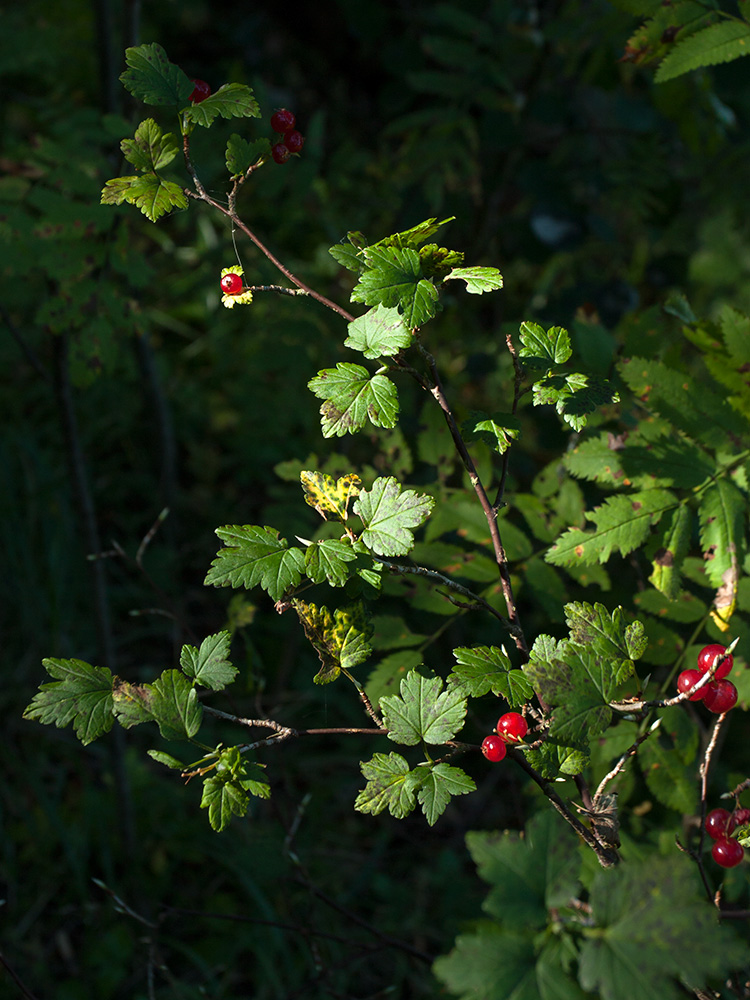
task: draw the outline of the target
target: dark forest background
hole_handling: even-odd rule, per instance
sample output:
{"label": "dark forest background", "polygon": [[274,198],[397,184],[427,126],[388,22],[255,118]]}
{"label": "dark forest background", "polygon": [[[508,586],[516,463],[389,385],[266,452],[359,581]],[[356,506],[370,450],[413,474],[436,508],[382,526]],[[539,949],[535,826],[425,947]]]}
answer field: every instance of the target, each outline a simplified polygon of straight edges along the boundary
{"label": "dark forest background", "polygon": [[[217,836],[198,808],[199,792],[145,757],[154,735],[118,732],[83,750],[70,731],[43,728],[20,717],[42,679],[45,655],[105,663],[128,680],[149,679],[176,662],[180,646],[231,625],[239,677],[229,711],[266,713],[306,727],[358,723],[348,692],[312,686],[313,658],[296,623],[275,615],[264,598],[202,587],[221,523],[269,524],[303,535],[315,516],[301,508],[297,473],[339,452],[343,463],[396,471],[422,418],[418,399],[404,402],[406,435],[323,442],[308,378],[343,357],[343,326],[314,302],[262,297],[248,310],[220,308],[219,272],[235,260],[229,227],[200,205],[151,225],[134,209],[99,206],[101,185],[121,172],[119,142],[143,116],[119,83],[126,46],[157,41],[191,77],[253,86],[264,118],[240,123],[250,138],[266,134],[273,109],[292,108],[307,141],[300,159],[260,169],[242,196],[239,212],[296,275],[345,306],[352,283],[326,250],[354,229],[373,241],[432,217],[455,217],[440,237],[472,262],[500,268],[505,291],[445,311],[429,336],[462,406],[499,409],[505,332],[525,319],[568,327],[591,368],[606,375],[623,343],[642,344],[666,360],[683,350],[675,326],[653,322],[670,293],[686,293],[695,311],[710,316],[726,303],[750,311],[750,228],[747,209],[750,60],[654,85],[652,71],[621,59],[635,19],[605,0],[495,0],[215,4],[202,0],[133,3],[31,0],[5,7],[0,34],[0,560],[1,717],[0,870],[2,885],[2,995],[60,999],[426,997],[439,995],[427,960],[447,950],[464,921],[475,918],[483,892],[462,843],[466,829],[521,826],[525,788],[511,768],[482,780],[481,787],[430,830],[418,815],[404,822],[355,814],[359,747],[334,739],[288,744],[274,757],[273,798]],[[529,428],[514,473],[519,489],[559,455],[567,440],[556,419],[542,418]],[[227,188],[222,145],[238,124],[227,122],[193,138],[193,155],[205,185],[218,195]],[[556,627],[565,594],[523,607],[529,634]],[[258,284],[277,280],[268,262],[238,236],[242,264]],[[432,449],[414,456],[412,481],[444,459],[436,429]],[[140,559],[139,546],[165,506],[170,511]],[[588,581],[588,599],[597,600],[604,577]]]}

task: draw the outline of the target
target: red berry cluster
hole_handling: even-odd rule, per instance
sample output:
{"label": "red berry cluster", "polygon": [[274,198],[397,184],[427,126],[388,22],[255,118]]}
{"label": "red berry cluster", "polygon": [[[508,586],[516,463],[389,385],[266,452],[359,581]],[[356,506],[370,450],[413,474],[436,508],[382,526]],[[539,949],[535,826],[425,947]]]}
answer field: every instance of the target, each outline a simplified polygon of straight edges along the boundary
{"label": "red berry cluster", "polygon": [[709,812],[705,821],[705,829],[709,836],[715,841],[712,848],[712,857],[716,863],[725,868],[735,867],[743,860],[744,850],[742,846],[732,835],[737,828],[750,823],[750,809],[744,808],[737,808],[730,814],[726,809],[716,808]]}
{"label": "red berry cluster", "polygon": [[189,98],[190,102],[195,104],[201,102],[210,96],[212,92],[209,84],[202,80],[194,78],[191,81],[196,85]]}
{"label": "red berry cluster", "polygon": [[[703,701],[707,709],[716,714],[723,714],[735,706],[738,699],[738,692],[733,683],[725,679],[732,669],[733,657],[729,653],[720,664],[711,680],[690,696],[689,701]],[[702,676],[708,673],[718,658],[725,655],[726,651],[725,647],[719,644],[712,644],[703,648],[697,658],[697,669],[691,669],[681,672],[677,680],[677,688],[680,693],[687,692],[699,682]]]}
{"label": "red berry cluster", "polygon": [[272,146],[271,155],[275,162],[280,164],[286,162],[293,153],[299,153],[304,145],[304,136],[294,128],[296,119],[293,113],[286,109],[280,109],[271,116],[271,126],[276,133],[282,135],[283,139]]}
{"label": "red berry cluster", "polygon": [[503,715],[498,721],[496,727],[496,734],[492,734],[484,738],[481,746],[482,752],[487,759],[493,762],[498,762],[506,756],[506,743],[514,743],[522,741],[528,732],[528,725],[523,716],[515,712],[510,712]]}

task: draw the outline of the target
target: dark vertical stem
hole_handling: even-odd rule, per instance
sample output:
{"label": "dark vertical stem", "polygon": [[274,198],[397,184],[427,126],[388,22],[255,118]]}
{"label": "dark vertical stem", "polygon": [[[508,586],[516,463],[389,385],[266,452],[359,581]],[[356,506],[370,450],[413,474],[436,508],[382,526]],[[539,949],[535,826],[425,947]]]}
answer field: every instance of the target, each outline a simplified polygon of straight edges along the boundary
{"label": "dark vertical stem", "polygon": [[125,7],[125,22],[124,31],[125,47],[133,47],[139,45],[140,32],[141,0],[126,0]]}
{"label": "dark vertical stem", "polygon": [[[170,509],[171,515],[166,521],[162,530],[171,558],[175,558],[175,522],[173,514],[177,490],[177,449],[171,409],[163,388],[148,335],[144,334],[135,337],[135,351],[143,389],[147,397],[150,416],[155,426],[158,443],[160,482],[159,507]],[[180,624],[182,616],[177,612],[174,621],[172,640],[176,653],[183,639]]]}
{"label": "dark vertical stem", "polygon": [[172,508],[177,490],[177,450],[171,410],[163,389],[148,335],[135,336],[135,349],[139,369],[155,421],[160,453],[160,483],[161,505]]}
{"label": "dark vertical stem", "polygon": [[101,108],[104,113],[112,113],[117,111],[119,90],[114,57],[114,20],[111,0],[94,0],[93,5],[95,24],[95,32],[98,60],[100,100]]}
{"label": "dark vertical stem", "polygon": [[[53,337],[54,371],[55,388],[75,508],[77,513],[81,537],[86,553],[99,553],[101,549],[94,501],[89,482],[69,375],[69,339],[66,332]],[[115,652],[105,564],[105,560],[95,559],[88,562],[92,580],[94,614],[96,625],[99,653],[106,667],[115,673]],[[135,847],[134,823],[130,787],[124,765],[124,742],[122,730],[118,725],[114,731],[112,762],[116,782],[123,843],[128,858],[133,854]]]}

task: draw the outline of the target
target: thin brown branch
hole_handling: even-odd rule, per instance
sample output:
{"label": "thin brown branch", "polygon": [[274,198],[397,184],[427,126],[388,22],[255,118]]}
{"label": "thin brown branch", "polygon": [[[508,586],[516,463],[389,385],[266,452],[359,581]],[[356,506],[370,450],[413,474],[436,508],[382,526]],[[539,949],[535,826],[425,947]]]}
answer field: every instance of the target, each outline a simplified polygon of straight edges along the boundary
{"label": "thin brown branch", "polygon": [[475,493],[481,505],[486,518],[494,551],[512,634],[517,647],[524,657],[528,658],[528,646],[520,622],[511,583],[508,561],[501,538],[497,518],[497,511],[490,502],[475,465],[459,429],[443,388],[435,359],[420,343],[419,348],[426,360],[433,384],[430,391],[440,406],[456,449],[466,470]]}
{"label": "thin brown branch", "polygon": [[[499,620],[509,632],[514,635],[514,629],[518,630],[518,626],[507,619],[483,598],[467,588],[441,573],[421,566],[407,566],[384,559],[378,558],[378,562],[385,566],[388,570],[396,575],[418,575],[436,581],[460,594],[468,599],[475,605],[487,611]],[[458,605],[467,609],[471,606],[463,605]]]}
{"label": "thin brown branch", "polygon": [[615,849],[606,847],[599,843],[592,832],[576,818],[562,799],[550,786],[549,782],[540,776],[536,770],[527,762],[523,754],[516,749],[509,747],[507,753],[532,779],[538,786],[549,800],[553,806],[574,831],[595,853],[601,866],[605,868],[612,867],[619,862],[619,855]]}
{"label": "thin brown branch", "polygon": [[52,381],[49,374],[42,364],[35,352],[30,348],[23,336],[14,323],[4,306],[0,305],[0,315],[5,323],[12,337],[16,342],[27,361],[42,379],[48,383]]}
{"label": "thin brown branch", "polygon": [[348,322],[353,321],[354,316],[336,303],[312,289],[290,271],[272,252],[237,214],[234,205],[236,194],[236,184],[229,201],[229,205],[225,206],[208,195],[198,177],[190,157],[189,137],[186,133],[183,137],[183,151],[185,163],[196,190],[196,194],[185,188],[185,193],[192,197],[196,197],[209,205],[231,220],[232,224],[246,235],[269,261],[298,289],[341,316]]}
{"label": "thin brown branch", "polygon": [[[521,384],[524,376],[521,364],[510,334],[506,334],[506,344],[512,359],[514,370],[514,392],[511,413],[516,414],[521,393]],[[510,456],[510,449],[506,449],[502,457],[501,473],[500,482],[493,506],[495,512],[500,509],[505,492]]]}
{"label": "thin brown branch", "polygon": [[18,976],[8,962],[2,952],[0,952],[0,963],[5,969],[10,977],[19,989],[26,1000],[37,1000],[37,996],[30,991]]}

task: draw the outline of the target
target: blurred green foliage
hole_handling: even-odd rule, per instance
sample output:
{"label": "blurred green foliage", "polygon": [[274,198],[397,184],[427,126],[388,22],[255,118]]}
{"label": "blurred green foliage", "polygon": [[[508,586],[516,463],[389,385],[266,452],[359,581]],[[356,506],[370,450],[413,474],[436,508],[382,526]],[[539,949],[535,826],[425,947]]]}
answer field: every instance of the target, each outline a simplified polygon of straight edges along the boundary
{"label": "blurred green foliage", "polygon": [[[435,827],[352,812],[360,777],[351,748],[323,738],[278,750],[273,799],[218,838],[197,813],[198,796],[144,758],[148,733],[82,751],[71,735],[20,721],[46,655],[102,661],[106,631],[123,678],[147,681],[174,662],[181,643],[231,626],[240,715],[270,706],[290,724],[320,727],[359,717],[346,692],[309,686],[316,664],[296,624],[200,584],[215,550],[216,524],[267,522],[295,535],[314,530],[315,514],[300,503],[297,470],[310,467],[341,475],[363,465],[421,482],[432,468],[453,488],[462,482],[438,421],[415,394],[402,393],[405,432],[345,442],[333,456],[320,437],[317,403],[304,386],[318,368],[346,359],[343,325],[304,299],[264,299],[245,312],[219,309],[219,270],[235,261],[231,231],[200,206],[151,226],[132,210],[99,206],[100,187],[120,170],[119,140],[137,119],[118,82],[125,45],[157,40],[184,69],[216,86],[230,80],[252,85],[266,120],[276,106],[292,107],[307,138],[302,158],[258,171],[240,200],[239,212],[295,274],[344,304],[354,281],[326,252],[351,229],[373,241],[432,216],[454,215],[449,245],[504,273],[505,291],[447,312],[435,322],[432,344],[461,409],[502,410],[512,372],[503,337],[523,319],[566,325],[598,373],[608,375],[621,348],[669,361],[685,349],[675,323],[645,310],[684,290],[696,311],[716,317],[726,304],[750,312],[750,236],[745,208],[750,68],[744,61],[654,85],[652,72],[620,60],[635,19],[604,0],[504,0],[425,3],[303,5],[294,12],[267,2],[221,9],[201,0],[145,5],[140,24],[129,21],[138,5],[31,2],[4,12],[0,46],[0,319],[0,389],[6,413],[0,446],[1,656],[5,759],[1,811],[0,866],[5,904],[2,955],[30,992],[63,1000],[213,997],[434,996],[428,961],[447,949],[484,894],[462,844],[466,829],[521,826],[530,793],[515,771],[492,772]],[[532,497],[560,490],[575,525],[597,492],[566,474],[558,459],[570,440],[558,421],[537,411],[524,421],[511,487]],[[517,551],[524,568],[520,613],[530,635],[561,626],[565,592],[539,552]],[[101,549],[112,556],[92,564],[68,437],[60,371],[67,372]],[[192,145],[204,184],[219,197],[225,189],[221,142],[237,127],[228,121]],[[495,641],[492,630],[462,618],[451,624],[451,646]],[[659,808],[636,819],[653,843],[674,834],[675,819]],[[237,236],[242,263],[257,284],[277,280],[266,260]],[[629,588],[594,567],[580,578],[583,593],[609,588],[613,606]],[[444,626],[427,596],[410,623],[412,631],[437,637]],[[738,781],[737,747],[729,740],[717,780]],[[165,505],[171,510],[138,563],[137,548]],[[110,624],[103,624],[97,589],[103,578]],[[659,646],[658,610],[650,637]]]}

